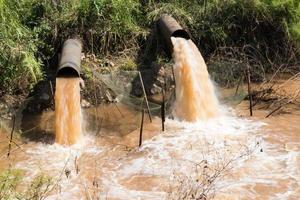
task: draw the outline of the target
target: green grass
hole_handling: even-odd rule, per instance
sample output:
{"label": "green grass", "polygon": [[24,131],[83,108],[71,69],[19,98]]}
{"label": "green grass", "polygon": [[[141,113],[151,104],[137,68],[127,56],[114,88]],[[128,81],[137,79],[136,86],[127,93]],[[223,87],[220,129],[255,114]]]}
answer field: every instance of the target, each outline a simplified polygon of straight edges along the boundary
{"label": "green grass", "polygon": [[[35,177],[34,178],[30,183],[30,184],[24,187],[24,183],[23,181],[24,175],[22,171],[18,169],[10,168],[8,168],[0,173],[0,200],[7,200],[22,199],[26,200],[39,199],[44,199],[47,195],[49,191],[50,193],[51,187],[49,187],[53,184],[51,178],[43,174],[40,174]],[[19,187],[22,183],[23,187]]]}
{"label": "green grass", "polygon": [[[124,54],[131,54],[125,52],[137,52],[144,46],[153,24],[161,14],[166,13],[173,15],[179,22],[191,32],[194,40],[208,61],[213,58],[216,54],[228,57],[226,51],[220,52],[224,47],[233,48],[243,48],[242,54],[246,55],[247,62],[253,63],[257,60],[264,65],[267,71],[275,70],[269,65],[279,66],[284,63],[293,65],[299,56],[300,38],[300,0],[174,0],[93,0],[63,0],[59,1],[37,0],[0,0],[0,47],[2,51],[0,55],[0,91],[12,93],[16,93],[20,90],[30,90],[36,82],[43,78],[43,72],[48,68],[47,61],[53,57],[65,39],[76,36],[82,39],[85,52],[90,53],[102,58],[108,55],[119,56],[120,52]],[[125,55],[129,57],[138,55],[133,55]],[[294,58],[290,58],[294,52]],[[234,58],[242,57],[239,55]]]}
{"label": "green grass", "polygon": [[0,67],[1,71],[0,80],[1,89],[5,91],[12,92],[20,88],[30,88],[42,77],[41,62],[37,55],[37,47],[34,36],[28,28],[21,23],[20,16],[17,11],[20,7],[20,3],[6,0],[0,0],[0,46],[1,50],[0,59]]}
{"label": "green grass", "polygon": [[119,69],[122,70],[126,71],[130,71],[137,70],[137,65],[136,63],[132,58],[128,57],[122,60],[124,61],[122,62]]}

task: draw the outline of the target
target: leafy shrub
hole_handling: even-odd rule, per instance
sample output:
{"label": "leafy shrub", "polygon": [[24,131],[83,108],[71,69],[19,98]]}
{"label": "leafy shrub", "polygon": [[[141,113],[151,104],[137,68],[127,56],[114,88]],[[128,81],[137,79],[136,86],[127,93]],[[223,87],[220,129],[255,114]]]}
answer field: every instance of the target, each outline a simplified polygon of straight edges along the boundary
{"label": "leafy shrub", "polygon": [[139,26],[137,22],[141,15],[140,14],[139,4],[137,0],[129,0],[125,1],[121,0],[82,0],[60,1],[55,2],[51,1],[33,0],[35,1],[24,0],[26,7],[30,9],[25,12],[30,13],[25,22],[38,32],[40,39],[44,39],[47,44],[51,44],[53,49],[57,48],[66,38],[77,36],[81,38],[86,51],[99,54],[114,53],[127,47],[134,39],[144,32]]}
{"label": "leafy shrub", "polygon": [[71,37],[80,37],[83,43],[84,51],[102,57],[109,55],[118,56],[121,51],[123,56],[133,57],[132,53],[144,48],[147,38],[146,36],[157,18],[164,13],[168,13],[172,15],[185,27],[191,32],[193,39],[200,48],[205,57],[211,61],[216,56],[230,57],[227,51],[220,51],[220,49],[232,48],[243,49],[243,58],[252,65],[257,61],[263,64],[266,72],[274,70],[283,63],[295,66],[299,65],[300,29],[300,4],[299,0],[193,0],[92,0],[62,0],[58,1],[38,0],[0,0],[0,47],[2,51],[0,58],[0,91],[15,93],[19,88],[24,90],[29,88],[43,77],[43,71],[49,67],[47,63],[58,52],[63,41]]}
{"label": "leafy shrub", "polygon": [[21,88],[25,89],[29,88],[34,84],[42,77],[41,64],[40,60],[37,57],[37,47],[34,36],[29,29],[20,22],[20,17],[17,11],[20,5],[16,0],[16,2],[5,0],[0,0],[0,46],[1,50],[0,59],[0,88],[2,91],[6,91],[10,92],[15,91]]}
{"label": "leafy shrub", "polygon": [[265,74],[275,72],[298,72],[300,64],[300,1],[296,0],[288,0],[284,1],[276,0],[204,0],[200,1],[196,0],[174,0],[150,1],[145,2],[148,20],[156,19],[163,13],[168,13],[174,16],[178,20],[183,27],[187,27],[191,34],[194,41],[200,49],[205,58],[208,63],[208,68],[212,77],[219,85],[226,86],[231,86],[238,83],[245,73],[246,66],[250,66],[251,78],[254,81],[262,81],[266,79]]}
{"label": "leafy shrub", "polygon": [[[202,47],[205,53],[209,53],[222,46],[232,46],[250,44],[255,46],[259,45],[273,47],[277,40],[289,43],[289,41],[297,43],[300,41],[299,23],[300,17],[300,2],[297,0],[289,0],[285,1],[275,0],[251,0],[247,1],[241,0],[164,0],[159,1],[147,0],[142,2],[142,13],[146,13],[146,19],[140,16],[140,12],[131,13],[134,17],[138,13],[137,17],[143,20],[137,21],[139,27],[144,27],[152,23],[163,13],[169,13],[179,20],[182,25],[188,27],[197,43]],[[124,3],[127,5],[131,1]],[[127,17],[131,14],[127,12]],[[140,8],[138,5],[134,8]],[[129,19],[125,24],[128,24]]]}

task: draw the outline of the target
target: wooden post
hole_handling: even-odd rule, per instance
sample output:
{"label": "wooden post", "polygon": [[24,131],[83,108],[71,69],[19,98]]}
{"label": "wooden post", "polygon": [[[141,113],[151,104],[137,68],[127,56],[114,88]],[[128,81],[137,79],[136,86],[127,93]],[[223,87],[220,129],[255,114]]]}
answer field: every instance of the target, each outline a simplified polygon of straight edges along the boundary
{"label": "wooden post", "polygon": [[253,116],[252,107],[252,99],[251,84],[250,70],[250,66],[248,63],[247,68],[247,74],[248,90],[249,102],[250,116]]}
{"label": "wooden post", "polygon": [[144,96],[146,103],[148,111],[150,121],[152,124],[152,118],[150,109],[149,104],[146,93],[142,77],[140,71],[138,72],[139,74],[139,76],[141,83],[144,95]]}
{"label": "wooden post", "polygon": [[13,120],[12,129],[11,131],[9,144],[7,156],[8,158],[10,156],[11,148],[12,141],[13,139],[13,135],[15,127],[15,117],[16,119],[15,115],[13,115],[13,119],[11,120]]}
{"label": "wooden post", "polygon": [[142,109],[142,116],[140,129],[139,142],[139,147],[141,147],[142,143],[142,137],[143,131],[144,117],[144,109]]}

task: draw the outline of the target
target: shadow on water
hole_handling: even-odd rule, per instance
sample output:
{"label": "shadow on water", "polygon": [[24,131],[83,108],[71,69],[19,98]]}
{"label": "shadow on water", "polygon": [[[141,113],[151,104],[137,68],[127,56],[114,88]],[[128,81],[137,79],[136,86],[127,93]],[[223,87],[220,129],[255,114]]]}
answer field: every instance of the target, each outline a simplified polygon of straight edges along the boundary
{"label": "shadow on water", "polygon": [[135,130],[139,128],[140,124],[141,116],[140,112],[121,103],[115,104],[104,104],[97,107],[90,108],[83,111],[84,119],[84,132],[87,134],[92,134],[98,136],[104,136],[111,137],[109,136],[123,137]]}
{"label": "shadow on water", "polygon": [[41,142],[47,144],[53,144],[55,141],[55,137],[54,128],[53,123],[54,125],[54,112],[47,111],[40,114],[26,113],[25,111],[23,114],[20,127],[22,134],[23,139],[26,141]]}
{"label": "shadow on water", "polygon": [[[104,104],[97,107],[92,107],[87,109],[83,109],[83,135],[93,135],[101,137],[124,137],[133,131],[139,128],[140,124],[141,116],[140,112],[122,104]],[[20,124],[20,128],[22,133],[22,136],[25,141],[39,142],[47,144],[53,144],[55,141],[55,129],[54,131],[55,113],[52,111],[46,111],[39,113],[29,113],[24,111]],[[145,122],[149,122],[148,116],[145,117]]]}

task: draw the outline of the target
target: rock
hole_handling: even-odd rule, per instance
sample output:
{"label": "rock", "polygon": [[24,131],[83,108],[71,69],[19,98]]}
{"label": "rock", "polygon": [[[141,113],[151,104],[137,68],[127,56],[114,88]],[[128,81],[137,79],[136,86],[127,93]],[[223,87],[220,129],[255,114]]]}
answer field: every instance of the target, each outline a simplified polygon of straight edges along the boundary
{"label": "rock", "polygon": [[133,83],[132,92],[132,94],[139,97],[143,96],[143,92],[141,84],[139,81],[140,80],[136,81]]}
{"label": "rock", "polygon": [[155,84],[153,84],[152,88],[150,90],[151,95],[158,94],[160,94],[162,92],[162,88],[158,86]]}
{"label": "rock", "polygon": [[113,102],[113,98],[111,94],[110,94],[108,90],[105,92],[105,96],[106,95],[108,101],[111,102]]}
{"label": "rock", "polygon": [[91,105],[89,102],[84,99],[81,101],[81,107],[85,108],[89,108]]}
{"label": "rock", "polygon": [[112,61],[109,61],[108,64],[112,67],[116,66],[115,65]]}
{"label": "rock", "polygon": [[165,83],[164,77],[158,76],[160,77],[157,77],[156,81],[156,85],[160,87],[163,87]]}
{"label": "rock", "polygon": [[71,170],[67,168],[65,170],[65,174],[68,179],[71,175]]}
{"label": "rock", "polygon": [[107,102],[113,103],[118,102],[118,100],[116,96],[114,95],[113,91],[109,90],[106,90],[105,93],[106,98]]}
{"label": "rock", "polygon": [[104,62],[105,66],[110,67],[114,67],[115,65],[112,61],[108,60],[104,60],[106,61]]}
{"label": "rock", "polygon": [[44,102],[48,102],[50,100],[50,96],[46,93],[42,93],[42,94],[39,98],[40,100]]}

